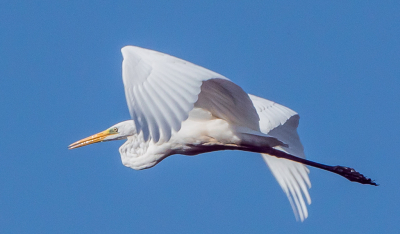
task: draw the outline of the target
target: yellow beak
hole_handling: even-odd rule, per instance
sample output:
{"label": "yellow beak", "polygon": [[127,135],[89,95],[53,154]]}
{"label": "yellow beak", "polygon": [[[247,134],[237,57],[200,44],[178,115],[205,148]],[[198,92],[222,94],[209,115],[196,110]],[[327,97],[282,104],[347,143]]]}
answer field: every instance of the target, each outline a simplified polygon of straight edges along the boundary
{"label": "yellow beak", "polygon": [[73,143],[67,147],[69,148],[67,149],[73,149],[99,142],[103,141],[107,136],[112,135],[117,133],[112,132],[109,130],[105,130],[105,131],[98,133],[83,139]]}

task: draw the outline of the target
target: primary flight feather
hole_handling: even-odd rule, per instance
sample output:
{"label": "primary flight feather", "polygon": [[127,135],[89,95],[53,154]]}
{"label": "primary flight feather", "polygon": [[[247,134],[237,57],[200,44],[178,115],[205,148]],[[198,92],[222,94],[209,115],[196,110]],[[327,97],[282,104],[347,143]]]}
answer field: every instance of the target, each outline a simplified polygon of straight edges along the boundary
{"label": "primary flight feather", "polygon": [[371,179],[366,178],[351,168],[339,166],[330,166],[310,161],[305,159],[304,151],[297,132],[299,117],[297,113],[286,107],[273,102],[247,93],[241,88],[224,76],[184,60],[159,52],[134,46],[125,46],[121,50],[123,56],[122,73],[127,103],[132,119],[117,124],[104,131],[71,144],[68,148],[72,149],[99,142],[126,139],[125,143],[119,149],[122,161],[125,166],[138,170],[152,167],[168,156],[175,154],[194,155],[206,152],[221,150],[242,150],[260,153],[290,201],[292,207],[297,219],[303,221],[308,215],[306,204],[312,203],[307,189],[311,186],[306,165],[308,165],[333,172],[359,183],[376,185]]}

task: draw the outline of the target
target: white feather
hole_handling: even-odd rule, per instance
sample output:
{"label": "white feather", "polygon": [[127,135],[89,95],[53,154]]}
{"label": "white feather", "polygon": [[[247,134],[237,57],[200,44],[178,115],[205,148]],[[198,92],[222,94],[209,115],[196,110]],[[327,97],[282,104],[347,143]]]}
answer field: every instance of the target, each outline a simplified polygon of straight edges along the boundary
{"label": "white feather", "polygon": [[[297,113],[286,107],[276,103],[253,95],[249,95],[260,118],[260,128],[261,132],[269,135],[275,137],[286,144],[288,146],[278,146],[274,148],[292,155],[305,158],[304,150],[297,132],[297,128],[299,121],[299,117]],[[271,171],[287,196],[290,202],[296,217],[302,221],[308,216],[307,208],[304,199],[305,199],[309,205],[311,201],[308,191],[308,187],[312,187],[308,175],[309,171],[305,165],[285,159],[279,158],[266,154],[262,154],[263,158],[271,170]]]}
{"label": "white feather", "polygon": [[[124,59],[122,65],[122,73],[127,103],[138,132],[142,132],[145,140],[151,138],[154,142],[158,142],[159,140],[168,141],[171,135],[171,130],[179,131],[182,122],[188,118],[188,114],[193,108],[201,88],[202,82],[212,78],[228,79],[219,74],[199,66],[172,56],[158,52],[134,46],[125,46],[121,50]],[[162,93],[162,103],[158,98],[151,96],[155,93]],[[160,110],[168,108],[168,117]]]}
{"label": "white feather", "polygon": [[[122,73],[127,103],[132,119],[116,124],[108,130],[74,143],[69,148],[75,148],[101,141],[128,139],[120,148],[121,159],[124,165],[138,170],[152,167],[168,156],[175,154],[193,155],[216,150],[233,149],[261,152],[272,147],[290,154],[304,158],[303,148],[296,130],[300,119],[297,113],[288,108],[268,100],[247,94],[238,86],[222,75],[178,58],[158,52],[134,46],[127,46],[121,49],[123,57]],[[303,220],[308,216],[306,201],[309,205],[311,201],[308,191],[310,184],[307,168],[302,164],[268,155],[261,154],[288,198],[298,219]]]}

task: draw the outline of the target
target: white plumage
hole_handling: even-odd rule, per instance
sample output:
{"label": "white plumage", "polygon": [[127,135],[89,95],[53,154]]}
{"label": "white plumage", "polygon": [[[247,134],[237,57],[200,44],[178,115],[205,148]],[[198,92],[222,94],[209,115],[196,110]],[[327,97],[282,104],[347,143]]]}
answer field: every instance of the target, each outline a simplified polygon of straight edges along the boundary
{"label": "white plumage", "polygon": [[304,151],[297,132],[299,117],[297,113],[288,108],[268,100],[245,93],[241,88],[222,75],[178,58],[158,52],[133,46],[127,46],[121,49],[124,58],[122,66],[123,79],[127,103],[132,119],[118,123],[104,131],[71,144],[68,148],[72,149],[99,142],[126,139],[125,143],[119,149],[122,162],[125,166],[138,170],[149,168],[154,166],[168,156],[175,154],[193,155],[218,150],[241,150],[260,153],[290,201],[296,218],[302,221],[308,216],[306,203],[312,203],[307,189],[311,186],[308,175],[309,171],[304,164],[332,172],[340,175],[352,181],[364,184],[377,185],[375,182],[359,173],[352,168],[340,166],[330,166],[310,161],[305,159]]}
{"label": "white plumage", "polygon": [[[279,139],[289,146],[276,146],[275,148],[289,154],[304,158],[305,158],[303,147],[297,132],[297,127],[299,123],[299,117],[297,113],[286,107],[265,99],[250,95],[251,98],[259,116],[260,116],[260,130],[264,133]],[[312,202],[308,192],[308,187],[311,187],[311,183],[308,176],[309,171],[305,165],[300,163],[281,158],[279,158],[266,154],[262,154],[263,158],[285,193],[287,195],[297,219],[304,220],[309,215],[305,204],[304,197],[309,205]]]}
{"label": "white plumage", "polygon": [[262,156],[285,193],[288,197],[296,216],[302,221],[308,216],[306,204],[312,202],[307,190],[311,185],[308,175],[308,169],[303,164],[270,155],[266,149],[273,148],[304,159],[303,147],[296,131],[300,117],[293,110],[268,100],[245,93],[241,88],[222,75],[178,58],[158,52],[133,46],[127,46],[121,49],[123,55],[122,72],[127,103],[132,119],[119,123],[104,131],[70,145],[70,149],[102,141],[128,139],[120,148],[121,159],[124,165],[136,169],[144,169],[152,167],[165,158],[173,154],[193,155],[216,150],[244,150],[262,153]]}
{"label": "white plumage", "polygon": [[[132,46],[127,46],[121,49],[124,58],[123,63],[123,78],[128,106],[138,132],[142,132],[144,141],[152,139],[154,143],[161,141],[166,143],[170,140],[172,132],[179,132],[182,122],[186,120],[194,106],[210,112],[213,117],[225,120],[229,123],[229,129],[233,126],[246,128],[273,136],[289,146],[275,146],[280,150],[304,158],[303,148],[297,134],[298,117],[297,113],[285,107],[271,101],[247,94],[239,87],[220,74],[172,56],[154,51]],[[304,220],[308,214],[303,195],[306,197],[307,203],[311,202],[307,189],[310,184],[307,168],[302,164],[284,159],[277,158],[266,154],[261,154],[289,199],[295,214],[300,220]],[[163,154],[156,158],[157,153],[138,155],[135,153],[130,156],[122,156],[124,164],[139,169],[146,168],[153,165],[167,156]],[[121,155],[128,155],[127,147],[121,147]],[[223,132],[227,135],[228,129],[219,129],[215,132]],[[191,127],[190,134],[195,135]],[[140,164],[136,161],[141,157]],[[133,147],[134,151],[138,147]],[[285,124],[290,119],[289,123]]]}

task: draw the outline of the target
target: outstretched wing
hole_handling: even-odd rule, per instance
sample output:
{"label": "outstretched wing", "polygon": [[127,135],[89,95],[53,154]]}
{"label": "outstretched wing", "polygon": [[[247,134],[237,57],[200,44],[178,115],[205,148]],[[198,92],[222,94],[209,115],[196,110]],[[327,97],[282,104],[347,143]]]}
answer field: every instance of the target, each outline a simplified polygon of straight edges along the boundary
{"label": "outstretched wing", "polygon": [[155,142],[169,140],[173,131],[179,131],[182,121],[187,119],[196,102],[199,107],[208,109],[214,115],[235,124],[258,130],[258,116],[247,94],[238,86],[225,77],[219,74],[194,64],[166,54],[155,51],[133,46],[125,46],[121,50],[123,56],[122,73],[126,98],[130,113],[138,132],[142,131],[145,140],[151,139]]}
{"label": "outstretched wing", "polygon": [[[253,95],[249,95],[260,118],[260,128],[261,132],[277,138],[279,140],[287,144],[289,147],[281,146],[274,147],[277,149],[299,157],[305,158],[304,150],[297,132],[297,128],[299,121],[299,117],[297,113],[286,107],[265,99]],[[308,176],[309,170],[303,164],[285,159],[279,158],[266,154],[261,154],[283,190],[286,194],[290,202],[296,217],[302,221],[308,216],[308,213],[305,201],[306,200],[309,205],[311,202],[307,187],[312,187]]]}
{"label": "outstretched wing", "polygon": [[161,138],[166,141],[170,139],[172,130],[179,131],[182,122],[188,118],[188,114],[196,101],[203,81],[213,78],[228,79],[217,73],[175,57],[155,51],[133,46],[125,46],[121,50],[124,59],[122,65],[122,74],[125,90],[126,99],[131,116],[135,123],[138,132],[142,131],[146,141],[150,136],[156,143]]}

